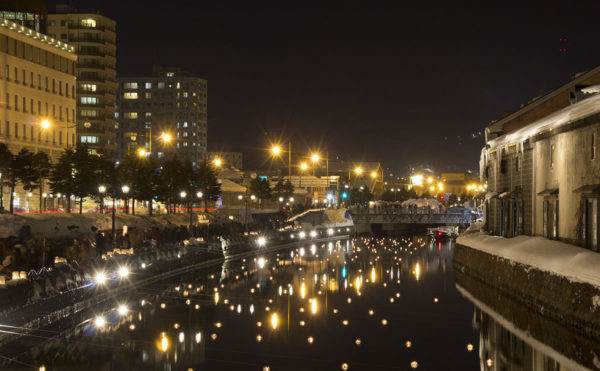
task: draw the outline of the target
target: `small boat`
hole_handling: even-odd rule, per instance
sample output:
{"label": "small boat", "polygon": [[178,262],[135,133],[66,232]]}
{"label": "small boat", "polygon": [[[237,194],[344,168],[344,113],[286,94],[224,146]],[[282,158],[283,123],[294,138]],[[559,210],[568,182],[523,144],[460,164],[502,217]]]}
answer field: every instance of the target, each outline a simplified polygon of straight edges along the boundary
{"label": "small boat", "polygon": [[433,237],[437,239],[456,239],[458,236],[458,226],[439,226],[441,227],[428,228],[428,234]]}

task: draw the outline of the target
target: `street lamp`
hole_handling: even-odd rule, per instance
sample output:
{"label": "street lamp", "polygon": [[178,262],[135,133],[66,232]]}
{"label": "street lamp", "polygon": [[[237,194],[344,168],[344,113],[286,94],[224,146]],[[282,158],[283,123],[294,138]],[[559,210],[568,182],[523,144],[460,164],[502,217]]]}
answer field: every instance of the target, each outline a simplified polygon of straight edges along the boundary
{"label": "street lamp", "polygon": [[312,163],[313,161],[313,167],[312,165],[313,171],[313,176],[315,176],[315,165],[319,162],[320,158],[319,154],[317,153],[313,153],[311,157]]}
{"label": "street lamp", "polygon": [[103,185],[102,185],[98,187],[98,190],[100,194],[100,213],[104,214],[104,194],[106,191],[106,187]]}
{"label": "street lamp", "polygon": [[213,160],[213,164],[217,167],[220,167],[222,164],[222,160],[220,158],[216,158]]}
{"label": "street lamp", "polygon": [[142,158],[146,156],[146,155],[150,153],[145,150],[146,149],[140,148],[138,151],[138,156]]}
{"label": "street lamp", "polygon": [[[68,121],[66,121],[65,124],[65,145],[67,149],[68,147],[68,134],[69,136],[68,130],[71,128],[76,128],[77,125],[68,126]],[[51,125],[50,121],[47,119],[45,119],[41,121],[40,125],[42,129],[42,130],[46,131],[46,130],[50,129]]]}
{"label": "street lamp", "polygon": [[372,172],[371,173],[371,178],[375,179],[377,177],[377,173],[374,171]]}
{"label": "street lamp", "polygon": [[128,214],[129,214],[128,196],[129,190],[130,192],[130,187],[126,185],[125,185],[120,188],[125,196],[125,213]]}
{"label": "street lamp", "polygon": [[300,164],[299,181],[299,186],[301,189],[301,180],[302,172],[306,170],[308,167],[307,163],[304,162]]}

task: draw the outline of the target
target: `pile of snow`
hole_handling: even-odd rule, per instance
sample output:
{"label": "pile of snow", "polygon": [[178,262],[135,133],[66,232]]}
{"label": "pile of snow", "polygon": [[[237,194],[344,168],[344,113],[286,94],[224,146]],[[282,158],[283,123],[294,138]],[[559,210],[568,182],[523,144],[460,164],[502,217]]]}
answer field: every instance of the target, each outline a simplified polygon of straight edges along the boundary
{"label": "pile of snow", "polygon": [[439,209],[440,203],[435,199],[410,199],[403,202],[401,203],[402,207],[414,206],[419,208],[423,208],[428,207],[432,209]]}
{"label": "pile of snow", "polygon": [[[61,238],[84,234],[84,235],[93,236],[96,230],[106,231],[112,228],[112,218],[111,214],[99,214],[53,213],[51,214],[0,214],[0,238],[6,238],[10,236],[18,236],[19,230],[23,225],[29,225],[34,238],[40,238],[45,233],[47,238]],[[115,218],[115,227],[117,230],[122,229],[125,224],[129,229],[133,228],[142,229],[155,227],[163,227],[167,225],[187,225],[189,222],[189,215],[185,214],[177,214],[153,216],[154,217],[122,214],[117,214]]]}
{"label": "pile of snow", "polygon": [[536,268],[540,270],[564,277],[573,282],[587,283],[600,288],[600,254],[569,244],[540,237],[520,236],[509,239],[485,234],[476,230],[481,227],[474,225],[457,239],[457,243],[490,254]]}

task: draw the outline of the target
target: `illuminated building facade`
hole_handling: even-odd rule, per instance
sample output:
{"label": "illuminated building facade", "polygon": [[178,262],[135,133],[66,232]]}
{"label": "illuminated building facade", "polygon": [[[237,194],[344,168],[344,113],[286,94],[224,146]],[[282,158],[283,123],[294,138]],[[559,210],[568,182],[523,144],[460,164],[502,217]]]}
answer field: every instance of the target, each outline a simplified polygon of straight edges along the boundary
{"label": "illuminated building facade", "polygon": [[112,155],[116,149],[115,109],[117,84],[116,79],[116,21],[98,14],[77,13],[76,9],[60,4],[56,9],[56,14],[48,14],[48,32],[50,36],[68,43],[75,47],[79,58],[77,66],[77,124],[78,142],[86,144],[93,153],[101,148]]}
{"label": "illuminated building facade", "polygon": [[600,125],[600,66],[582,75],[502,120],[492,123],[486,130],[486,145],[482,150],[480,163],[482,182],[487,182],[487,191],[485,205],[485,217],[487,228],[493,234],[510,237],[522,234],[542,236],[588,247],[593,250],[598,250],[598,199],[600,195],[600,169],[597,148]]}
{"label": "illuminated building facade", "polygon": [[[119,78],[117,105],[118,139],[118,158],[120,159],[126,154],[142,150],[156,153],[160,158],[170,151],[190,160],[195,167],[207,157],[207,81],[203,79],[175,68],[155,67],[152,77],[135,77]],[[170,140],[163,140],[167,135]]]}
{"label": "illuminated building facade", "polygon": [[[23,148],[33,152],[46,152],[52,161],[56,161],[65,147],[74,145],[76,138],[75,115],[76,110],[75,67],[77,59],[74,47],[7,20],[0,20],[0,55],[3,61],[0,65],[0,79],[2,83],[0,91],[0,142],[6,144],[11,153],[16,154]],[[17,189],[16,202],[24,205],[22,191]],[[4,197],[4,207],[8,208],[9,199]],[[47,126],[43,127],[43,121]]]}

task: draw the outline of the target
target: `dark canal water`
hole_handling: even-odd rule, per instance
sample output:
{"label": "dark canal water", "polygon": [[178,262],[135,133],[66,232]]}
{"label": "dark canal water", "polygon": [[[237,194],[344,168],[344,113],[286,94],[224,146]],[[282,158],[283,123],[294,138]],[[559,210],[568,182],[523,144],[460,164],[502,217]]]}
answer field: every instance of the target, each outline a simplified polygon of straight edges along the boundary
{"label": "dark canal water", "polygon": [[540,341],[531,338],[504,318],[494,314],[494,309],[477,301],[476,294],[457,286],[452,268],[453,243],[432,241],[422,235],[383,239],[359,238],[314,245],[308,243],[289,249],[233,260],[140,289],[123,297],[116,297],[110,307],[99,306],[68,319],[58,328],[37,331],[14,347],[0,350],[1,357],[16,357],[9,365],[17,369],[36,369],[43,364],[47,370],[394,370],[552,370],[577,369],[581,366]]}

